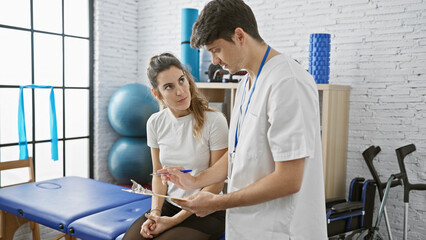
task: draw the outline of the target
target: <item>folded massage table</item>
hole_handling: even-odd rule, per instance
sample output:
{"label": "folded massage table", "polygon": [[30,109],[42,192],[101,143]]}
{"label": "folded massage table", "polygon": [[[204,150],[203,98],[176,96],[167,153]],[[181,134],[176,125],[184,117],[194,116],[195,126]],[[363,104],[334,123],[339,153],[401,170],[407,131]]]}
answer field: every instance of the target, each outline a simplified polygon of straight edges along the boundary
{"label": "folded massage table", "polygon": [[[67,239],[80,238],[86,240],[104,240],[111,239],[115,240],[118,236],[123,234],[132,223],[146,211],[151,207],[151,197],[122,191],[123,187],[86,178],[76,177],[64,177],[61,178],[37,182],[28,183],[0,189],[0,209],[6,212],[46,226],[67,234]],[[12,223],[6,221],[3,226],[7,226]],[[13,233],[17,230],[13,228]],[[10,221],[15,219],[8,218]]]}

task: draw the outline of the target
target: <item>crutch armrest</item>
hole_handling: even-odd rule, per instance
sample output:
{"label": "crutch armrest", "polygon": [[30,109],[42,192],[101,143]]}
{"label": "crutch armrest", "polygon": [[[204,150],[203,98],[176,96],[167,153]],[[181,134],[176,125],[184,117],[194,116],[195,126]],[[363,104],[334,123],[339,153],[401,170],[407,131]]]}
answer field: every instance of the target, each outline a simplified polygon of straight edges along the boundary
{"label": "crutch armrest", "polygon": [[363,203],[358,201],[354,201],[356,202],[352,202],[340,203],[332,206],[331,209],[332,210],[337,213],[344,212],[349,212],[362,209],[363,207]]}

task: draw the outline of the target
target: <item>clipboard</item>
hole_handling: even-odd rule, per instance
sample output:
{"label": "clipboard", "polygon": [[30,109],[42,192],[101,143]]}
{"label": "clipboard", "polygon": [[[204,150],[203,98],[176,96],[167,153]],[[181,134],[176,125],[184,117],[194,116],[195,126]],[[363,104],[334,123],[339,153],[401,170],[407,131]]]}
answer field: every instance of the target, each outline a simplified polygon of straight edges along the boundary
{"label": "clipboard", "polygon": [[186,199],[182,199],[182,198],[175,197],[159,194],[152,193],[148,192],[137,192],[130,189],[122,189],[122,190],[127,192],[139,194],[153,196],[164,198],[168,198],[182,201],[186,201]]}

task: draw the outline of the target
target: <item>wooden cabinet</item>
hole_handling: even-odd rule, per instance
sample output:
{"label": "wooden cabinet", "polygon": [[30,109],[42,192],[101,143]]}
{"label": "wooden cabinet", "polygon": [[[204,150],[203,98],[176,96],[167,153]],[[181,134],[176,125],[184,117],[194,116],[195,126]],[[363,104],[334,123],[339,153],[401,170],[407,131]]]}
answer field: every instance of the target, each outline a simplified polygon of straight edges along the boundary
{"label": "wooden cabinet", "polygon": [[[323,156],[323,167],[325,182],[325,192],[326,198],[345,197],[346,181],[346,166],[347,148],[348,126],[349,98],[349,86],[322,84],[317,84],[319,95],[321,115],[322,152]],[[197,86],[206,96],[210,102],[224,102],[226,107],[225,113],[229,118],[235,99],[235,94],[238,83],[214,83],[198,82]]]}
{"label": "wooden cabinet", "polygon": [[345,197],[346,181],[346,166],[347,150],[348,128],[349,106],[349,86],[322,84],[318,84],[319,95],[321,115],[322,152],[323,156],[323,163],[325,182],[325,192],[326,198]]}

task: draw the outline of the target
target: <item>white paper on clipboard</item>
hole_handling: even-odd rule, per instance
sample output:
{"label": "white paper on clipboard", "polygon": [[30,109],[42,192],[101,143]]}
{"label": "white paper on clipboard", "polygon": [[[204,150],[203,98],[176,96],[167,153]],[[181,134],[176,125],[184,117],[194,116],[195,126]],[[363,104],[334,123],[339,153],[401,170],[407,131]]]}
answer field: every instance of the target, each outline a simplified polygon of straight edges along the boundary
{"label": "white paper on clipboard", "polygon": [[154,196],[165,198],[168,198],[177,200],[186,201],[185,199],[169,196],[160,194],[156,194],[149,190],[143,187],[135,181],[131,179],[130,179],[133,184],[131,189],[123,189],[121,190],[133,193],[145,195]]}

